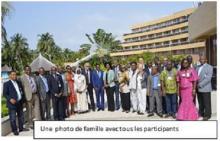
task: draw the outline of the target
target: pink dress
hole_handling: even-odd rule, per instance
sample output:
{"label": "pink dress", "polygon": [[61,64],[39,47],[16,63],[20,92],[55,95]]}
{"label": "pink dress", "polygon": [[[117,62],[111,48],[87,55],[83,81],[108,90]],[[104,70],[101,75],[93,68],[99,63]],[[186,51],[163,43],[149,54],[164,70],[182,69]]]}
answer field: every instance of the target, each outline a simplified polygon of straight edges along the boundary
{"label": "pink dress", "polygon": [[186,71],[185,70],[179,71],[178,70],[177,77],[177,82],[179,82],[180,90],[181,103],[180,103],[177,114],[177,120],[197,120],[199,116],[198,115],[198,111],[195,104],[194,105],[192,92],[193,90],[193,82],[197,81],[198,80],[198,76],[196,71],[193,69],[191,68]]}

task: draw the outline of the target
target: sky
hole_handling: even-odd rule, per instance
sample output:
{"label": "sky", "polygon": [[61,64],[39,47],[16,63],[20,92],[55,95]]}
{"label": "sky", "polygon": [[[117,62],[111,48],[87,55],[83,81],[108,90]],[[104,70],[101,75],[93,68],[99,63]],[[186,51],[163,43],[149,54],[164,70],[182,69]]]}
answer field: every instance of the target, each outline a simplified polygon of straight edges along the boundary
{"label": "sky", "polygon": [[80,45],[89,42],[85,34],[90,34],[95,33],[98,28],[102,28],[107,32],[111,32],[117,39],[122,40],[122,35],[125,33],[131,33],[130,27],[134,24],[149,21],[189,8],[195,7],[195,3],[191,2],[11,2],[13,8],[12,12],[5,22],[5,26],[7,31],[8,37],[12,36],[16,33],[21,33],[28,41],[30,49],[36,49],[37,42],[39,38],[39,34],[48,32],[52,34],[55,40],[56,44],[62,48],[68,48],[77,51]]}

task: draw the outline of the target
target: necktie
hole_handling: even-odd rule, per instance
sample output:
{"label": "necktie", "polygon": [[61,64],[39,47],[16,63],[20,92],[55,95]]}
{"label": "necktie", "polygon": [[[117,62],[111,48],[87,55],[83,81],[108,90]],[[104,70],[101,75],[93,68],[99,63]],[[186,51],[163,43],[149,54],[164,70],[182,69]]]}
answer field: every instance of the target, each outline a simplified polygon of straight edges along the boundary
{"label": "necktie", "polygon": [[30,76],[29,78],[30,83],[32,91],[33,92],[35,92],[35,86]]}

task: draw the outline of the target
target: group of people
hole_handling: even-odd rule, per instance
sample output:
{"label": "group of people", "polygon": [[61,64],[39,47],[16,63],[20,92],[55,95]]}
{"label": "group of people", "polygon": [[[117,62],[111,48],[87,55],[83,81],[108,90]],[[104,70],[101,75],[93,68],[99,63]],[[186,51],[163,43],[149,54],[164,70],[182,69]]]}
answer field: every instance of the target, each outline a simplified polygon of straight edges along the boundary
{"label": "group of people", "polygon": [[[7,100],[7,103],[12,131],[16,135],[28,128],[33,128],[33,120],[62,120],[76,113],[80,114],[92,111],[104,111],[106,107],[110,113],[120,109],[126,113],[132,112],[141,115],[147,114],[148,118],[156,114],[160,117],[171,117],[178,120],[196,120],[201,117],[205,120],[211,119],[211,93],[212,89],[211,84],[213,69],[211,65],[207,64],[207,58],[202,54],[199,61],[200,65],[192,65],[192,56],[189,55],[181,61],[179,65],[165,58],[162,64],[157,56],[152,62],[145,63],[143,58],[139,58],[138,62],[132,62],[127,65],[123,65],[114,63],[112,66],[110,62],[105,63],[105,71],[101,70],[98,63],[92,69],[89,63],[85,63],[83,67],[76,67],[67,66],[65,71],[60,67],[52,67],[50,73],[46,73],[43,67],[39,68],[37,75],[33,75],[30,66],[25,66],[23,75],[17,78],[16,71],[10,71],[9,76],[10,80],[4,83],[3,94]],[[24,121],[23,106],[25,105],[27,120],[26,128],[23,127]],[[17,129],[16,120],[16,113],[18,118],[19,127]],[[198,100],[199,106],[199,111],[196,107],[196,100]],[[105,105],[105,97],[107,97],[107,105]]]}

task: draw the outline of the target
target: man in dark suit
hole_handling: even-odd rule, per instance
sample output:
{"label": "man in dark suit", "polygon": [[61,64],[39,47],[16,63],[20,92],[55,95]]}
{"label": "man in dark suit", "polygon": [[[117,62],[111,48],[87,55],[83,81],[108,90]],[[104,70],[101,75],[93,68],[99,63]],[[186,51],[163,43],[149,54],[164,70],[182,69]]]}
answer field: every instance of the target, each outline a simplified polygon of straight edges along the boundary
{"label": "man in dark suit", "polygon": [[[22,86],[22,85],[17,79],[16,71],[13,71],[9,72],[9,78],[10,80],[4,83],[3,90],[3,96],[5,97],[7,101],[7,105],[9,113],[10,122],[12,131],[14,134],[15,135],[19,135],[19,132],[25,131],[29,131],[28,130],[23,128],[24,120],[23,108],[23,104],[25,101],[24,92]],[[16,122],[16,113],[18,117],[18,125],[19,131],[18,133]]]}
{"label": "man in dark suit", "polygon": [[40,98],[41,114],[42,121],[43,120],[50,120],[51,118],[51,104],[50,99],[51,101],[51,96],[48,82],[48,80],[49,82],[48,77],[45,73],[45,71],[43,67],[42,67],[40,68],[39,69],[39,76],[36,77],[36,81],[38,93]]}
{"label": "man in dark suit", "polygon": [[96,104],[99,112],[100,110],[104,111],[104,85],[103,72],[101,69],[100,71],[100,67],[97,63],[96,68],[93,72],[92,78],[92,82],[95,90],[96,96]]}
{"label": "man in dark suit", "polygon": [[85,63],[84,65],[84,69],[83,69],[82,73],[86,78],[87,90],[89,95],[90,101],[90,103],[89,108],[93,110],[94,112],[95,110],[95,106],[93,92],[92,76],[92,72],[93,72],[91,68],[90,69],[90,65],[89,63]]}
{"label": "man in dark suit", "polygon": [[52,98],[53,104],[53,112],[54,120],[64,120],[63,109],[63,105],[62,96],[64,88],[63,80],[62,79],[61,74],[60,76],[57,72],[57,68],[56,67],[52,67],[51,70],[51,74],[49,76],[49,87]]}

